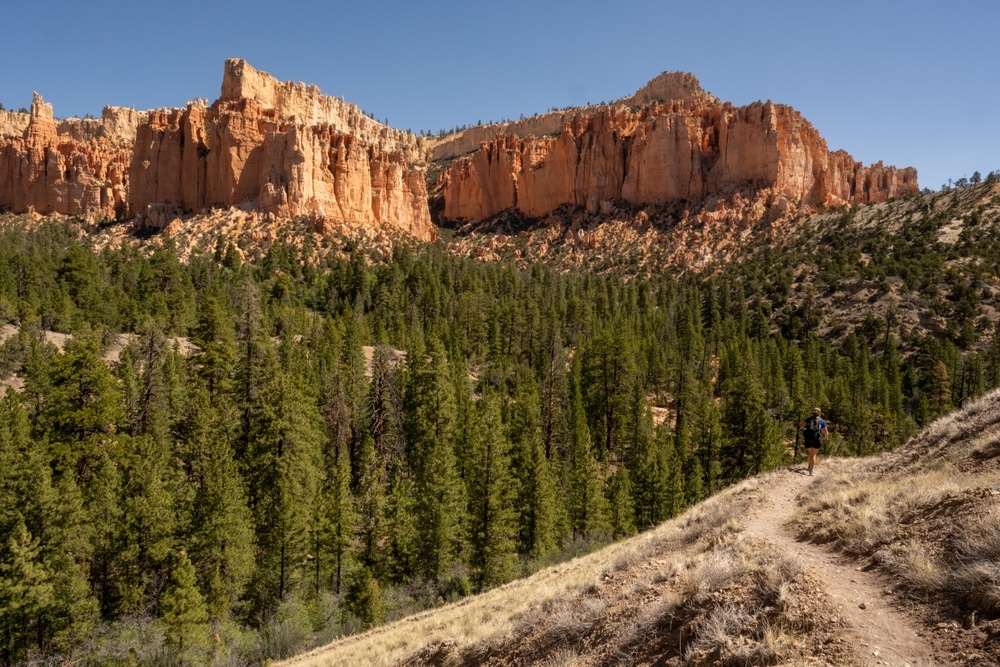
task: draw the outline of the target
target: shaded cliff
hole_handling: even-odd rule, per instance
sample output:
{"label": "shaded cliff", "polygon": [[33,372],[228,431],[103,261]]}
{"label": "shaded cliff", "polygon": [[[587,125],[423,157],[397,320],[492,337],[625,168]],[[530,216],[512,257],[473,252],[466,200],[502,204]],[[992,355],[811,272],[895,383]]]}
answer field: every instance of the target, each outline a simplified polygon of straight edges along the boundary
{"label": "shaded cliff", "polygon": [[564,119],[558,133],[542,136],[505,133],[483,140],[473,155],[456,160],[441,174],[437,191],[443,203],[441,216],[447,221],[480,220],[511,209],[530,217],[540,217],[565,204],[598,211],[602,202],[621,200],[633,204],[657,204],[680,201],[694,208],[713,195],[748,194],[766,189],[794,201],[830,205],[877,202],[917,190],[917,171],[876,164],[866,167],[842,151],[831,152],[818,132],[794,108],[765,101],[738,108],[703,93],[692,75],[669,73],[659,76],[633,96],[611,105],[584,108]]}

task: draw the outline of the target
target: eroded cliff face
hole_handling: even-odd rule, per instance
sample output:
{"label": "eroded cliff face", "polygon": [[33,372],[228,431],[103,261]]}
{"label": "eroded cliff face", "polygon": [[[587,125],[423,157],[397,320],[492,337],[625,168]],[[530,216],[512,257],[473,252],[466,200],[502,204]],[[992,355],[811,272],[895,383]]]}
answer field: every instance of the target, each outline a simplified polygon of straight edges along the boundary
{"label": "eroded cliff face", "polygon": [[664,74],[622,103],[584,109],[565,120],[556,136],[519,136],[504,133],[483,141],[473,155],[457,160],[442,174],[438,185],[446,221],[481,220],[511,208],[529,217],[540,217],[565,204],[598,211],[603,202],[622,200],[636,205],[681,202],[695,208],[710,198],[765,190],[795,201],[826,205],[878,202],[918,189],[915,169],[899,169],[878,163],[867,168],[842,151],[831,152],[816,130],[795,109],[765,101],[737,108],[702,93],[691,75]]}
{"label": "eroded cliff face", "polygon": [[566,204],[593,212],[609,211],[617,204],[680,204],[683,211],[720,211],[738,195],[745,200],[835,205],[881,201],[917,189],[916,171],[882,165],[863,166],[841,150],[832,153],[814,128],[791,108],[765,101],[737,108],[703,92],[694,75],[664,72],[634,94],[613,103],[540,115],[514,122],[477,127],[440,139],[418,137],[373,121],[356,106],[321,93],[316,86],[280,81],[238,59],[226,60],[220,98],[213,103],[194,101],[184,108],[147,111],[108,107],[99,119],[54,120],[51,107],[36,95],[31,114],[0,112],[0,207],[15,210],[135,219],[138,225],[159,228],[179,224],[185,215],[216,209],[237,208],[263,217],[308,217],[319,230],[352,227],[398,230],[428,241],[434,237],[424,173],[429,160],[454,160],[439,179],[436,191],[444,221],[482,220],[509,210],[538,219]]}
{"label": "eroded cliff face", "polygon": [[108,218],[121,217],[127,210],[127,179],[132,152],[127,136],[123,139],[120,116],[128,115],[124,110],[106,109],[102,120],[91,119],[67,126],[72,131],[60,132],[54,119],[52,108],[36,92],[30,114],[8,114],[8,118],[0,118],[0,206],[19,212],[35,211],[42,214],[55,213],[70,215],[80,213]]}
{"label": "eroded cliff face", "polygon": [[[210,107],[191,103],[187,108],[150,113],[149,121],[138,129],[130,172],[130,206],[144,224],[161,226],[178,214],[236,206],[282,217],[310,215],[322,224],[396,228],[426,241],[434,238],[422,169],[409,166],[422,157],[415,136],[374,124],[355,107],[319,95],[315,88],[273,82],[241,61],[229,61],[222,97]],[[251,76],[250,84],[237,86],[238,76]]]}
{"label": "eroded cliff face", "polygon": [[218,208],[235,207],[281,217],[310,216],[320,228],[349,226],[397,229],[424,240],[434,239],[424,176],[425,150],[422,139],[371,120],[357,106],[321,94],[317,87],[279,81],[238,59],[226,61],[221,96],[212,106],[198,100],[185,108],[139,112],[130,109],[106,108],[101,119],[72,119],[55,123],[51,107],[37,95],[30,115],[4,112],[0,119],[0,206],[19,212],[29,211],[136,219],[140,226],[163,227],[183,215]]}
{"label": "eroded cliff face", "polygon": [[423,149],[417,137],[380,124],[368,118],[355,106],[321,94],[317,87],[279,81],[237,59],[226,63],[221,96],[211,107],[192,102],[187,108],[151,113],[148,122],[138,128],[130,174],[130,207],[144,224],[162,226],[178,213],[201,211],[215,207],[240,207],[282,217],[310,215],[321,224],[395,228],[427,241],[434,238],[423,175]]}

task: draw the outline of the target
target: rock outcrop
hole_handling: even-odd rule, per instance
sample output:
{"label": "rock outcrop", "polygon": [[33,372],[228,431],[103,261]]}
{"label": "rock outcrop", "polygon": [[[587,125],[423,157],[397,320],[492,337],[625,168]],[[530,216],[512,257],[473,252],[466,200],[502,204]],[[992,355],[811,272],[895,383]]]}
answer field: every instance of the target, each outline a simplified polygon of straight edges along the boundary
{"label": "rock outcrop", "polygon": [[30,115],[4,112],[0,116],[0,206],[20,212],[81,214],[93,217],[135,218],[140,226],[163,227],[183,215],[218,208],[236,207],[284,217],[307,216],[315,220],[319,229],[349,226],[397,229],[427,241],[434,238],[424,177],[425,151],[422,139],[371,120],[357,106],[321,94],[317,87],[279,81],[238,59],[226,61],[221,96],[211,107],[199,99],[184,108],[144,112],[107,107],[99,119],[72,119],[56,123],[51,108],[36,94]]}
{"label": "rock outcrop", "polygon": [[[51,107],[36,92],[27,119],[0,119],[0,169],[0,206],[19,212],[34,211],[42,214],[55,213],[70,215],[79,213],[107,218],[122,217],[127,209],[127,178],[131,156],[131,146],[117,122],[119,114],[113,110],[105,110],[105,120],[80,121],[76,132],[59,132]],[[23,126],[19,137],[15,131]],[[23,117],[27,114],[7,114]],[[88,130],[80,129],[86,123]]]}
{"label": "rock outcrop", "polygon": [[161,226],[178,214],[236,206],[284,217],[313,216],[322,224],[396,228],[424,240],[434,239],[423,169],[409,166],[423,162],[422,144],[412,134],[391,129],[370,119],[354,106],[321,94],[315,86],[279,82],[238,59],[227,62],[221,97],[210,107],[195,102],[182,109],[150,112],[149,121],[138,128],[130,174],[130,207],[144,225]]}
{"label": "rock outcrop", "polygon": [[529,217],[540,217],[565,204],[598,211],[602,202],[621,200],[634,204],[682,202],[691,207],[702,205],[709,197],[768,190],[791,200],[826,205],[878,202],[918,189],[915,169],[899,169],[878,164],[866,168],[842,151],[830,152],[820,134],[793,108],[766,101],[737,108],[702,92],[691,75],[664,74],[619,104],[583,109],[564,121],[556,136],[520,136],[503,133],[483,142],[473,155],[457,160],[441,175],[439,186],[445,220],[453,221],[485,219],[511,208]]}
{"label": "rock outcrop", "polygon": [[858,163],[843,151],[831,152],[816,130],[792,108],[765,101],[737,108],[701,90],[696,77],[682,73],[663,73],[631,96],[612,103],[545,114],[503,124],[477,126],[443,138],[424,138],[377,123],[353,104],[322,94],[316,86],[280,81],[238,59],[226,60],[220,96],[213,104],[198,99],[183,108],[146,111],[108,106],[99,118],[54,120],[51,107],[36,94],[30,114],[0,111],[0,208],[135,220],[140,227],[176,227],[185,215],[231,207],[267,216],[308,218],[318,230],[354,228],[398,230],[427,241],[435,237],[425,181],[427,162],[454,160],[440,175],[436,192],[446,221],[481,220],[509,210],[537,219],[566,204],[596,213],[613,209],[618,201],[637,205],[679,203],[683,209],[717,209],[738,194],[748,201],[766,200],[831,205],[877,202],[917,189],[916,170]]}

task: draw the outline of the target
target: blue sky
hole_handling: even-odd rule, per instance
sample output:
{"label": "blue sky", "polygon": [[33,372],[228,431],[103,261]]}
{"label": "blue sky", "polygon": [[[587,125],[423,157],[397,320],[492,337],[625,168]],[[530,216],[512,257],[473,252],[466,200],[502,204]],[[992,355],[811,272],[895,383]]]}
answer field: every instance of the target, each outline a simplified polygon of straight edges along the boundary
{"label": "blue sky", "polygon": [[105,104],[150,108],[182,106],[194,97],[218,98],[225,58],[239,57],[281,79],[317,84],[327,94],[341,96],[396,127],[417,132],[527,115],[559,107],[611,100],[628,95],[663,70],[694,73],[708,92],[739,105],[768,99],[795,107],[816,127],[832,149],[844,149],[861,161],[918,167],[921,186],[937,189],[949,180],[1000,169],[1000,52],[996,49],[1000,6],[995,0],[822,2],[780,0],[700,3],[692,1],[536,2],[310,2],[299,0],[150,3],[114,0],[98,3],[52,0],[45,3],[12,3],[3,10],[4,46],[0,70],[0,103],[11,108],[29,107],[33,90],[53,104],[57,117],[98,115]]}

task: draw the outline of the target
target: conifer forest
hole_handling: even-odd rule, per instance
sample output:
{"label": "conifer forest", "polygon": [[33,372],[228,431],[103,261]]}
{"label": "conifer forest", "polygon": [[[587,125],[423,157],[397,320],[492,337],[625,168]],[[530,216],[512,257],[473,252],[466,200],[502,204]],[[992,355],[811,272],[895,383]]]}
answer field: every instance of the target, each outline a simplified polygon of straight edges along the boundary
{"label": "conifer forest", "polygon": [[[396,246],[390,254],[348,246],[335,253],[277,243],[258,259],[246,262],[227,242],[185,258],[170,244],[95,250],[65,222],[26,229],[10,226],[0,234],[0,322],[7,325],[0,353],[0,375],[18,383],[0,402],[0,664],[260,664],[335,638],[484,590],[651,527],[727,485],[803,455],[798,423],[820,405],[833,433],[829,454],[860,455],[891,449],[932,419],[1000,382],[1000,348],[963,343],[962,334],[902,340],[892,322],[876,318],[839,339],[816,335],[821,313],[786,304],[794,272],[773,256],[740,263],[707,275],[618,275],[456,258],[439,246]],[[832,281],[843,268],[833,247],[818,270]],[[108,351],[121,340],[125,347],[109,362]],[[57,348],[50,332],[68,334]]]}

